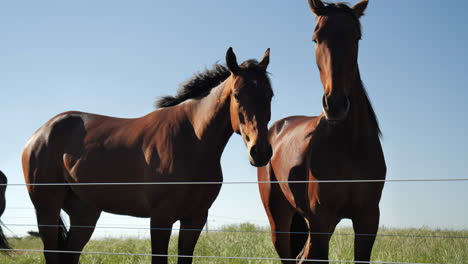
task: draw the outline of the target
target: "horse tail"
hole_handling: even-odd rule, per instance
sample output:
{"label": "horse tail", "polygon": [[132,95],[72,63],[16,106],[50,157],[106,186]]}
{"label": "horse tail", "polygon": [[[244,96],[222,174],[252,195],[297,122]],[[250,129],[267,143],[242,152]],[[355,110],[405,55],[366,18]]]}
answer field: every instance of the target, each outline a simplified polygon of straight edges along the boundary
{"label": "horse tail", "polygon": [[5,255],[9,255],[9,249],[12,249],[3,231],[3,227],[2,229],[3,224],[0,220],[0,245],[1,253]]}
{"label": "horse tail", "polygon": [[39,232],[35,231],[28,231],[27,233],[31,236],[33,237],[40,238],[40,236]]}
{"label": "horse tail", "polygon": [[292,256],[297,256],[297,258],[301,258],[302,256],[305,252],[303,252],[305,248],[309,235],[309,228],[303,216],[302,217],[299,213],[295,213],[291,225],[291,230],[290,245]]}
{"label": "horse tail", "polygon": [[66,250],[67,248],[68,234],[69,234],[67,229],[65,225],[62,217],[60,217],[59,225],[58,240],[59,250]]}
{"label": "horse tail", "polygon": [[[6,191],[8,180],[5,174],[1,171],[0,172],[0,185],[1,183],[0,187],[0,216],[2,215],[5,209],[6,205],[5,193]],[[7,255],[9,255],[8,249],[12,249],[8,242],[3,230],[2,226],[4,226],[3,222],[0,221],[0,245],[1,253]]]}

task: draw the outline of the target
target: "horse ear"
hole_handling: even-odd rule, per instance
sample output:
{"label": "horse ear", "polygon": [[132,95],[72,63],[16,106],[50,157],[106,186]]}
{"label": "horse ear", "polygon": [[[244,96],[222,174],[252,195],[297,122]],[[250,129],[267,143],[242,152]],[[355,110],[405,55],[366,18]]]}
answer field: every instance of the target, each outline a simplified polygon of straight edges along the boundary
{"label": "horse ear", "polygon": [[229,70],[234,74],[238,74],[240,70],[240,68],[237,62],[236,56],[233,51],[232,47],[229,47],[226,54],[226,63]]}
{"label": "horse ear", "polygon": [[353,6],[353,9],[357,17],[359,18],[363,16],[366,9],[369,1],[367,0],[361,0],[361,1],[357,3],[357,4]]}
{"label": "horse ear", "polygon": [[270,48],[268,48],[265,52],[264,56],[263,57],[259,63],[258,65],[265,70],[267,69],[269,62],[270,52]]}
{"label": "horse ear", "polygon": [[325,7],[324,3],[320,0],[308,0],[309,4],[309,6],[312,12],[318,16],[322,14],[322,12],[321,12]]}

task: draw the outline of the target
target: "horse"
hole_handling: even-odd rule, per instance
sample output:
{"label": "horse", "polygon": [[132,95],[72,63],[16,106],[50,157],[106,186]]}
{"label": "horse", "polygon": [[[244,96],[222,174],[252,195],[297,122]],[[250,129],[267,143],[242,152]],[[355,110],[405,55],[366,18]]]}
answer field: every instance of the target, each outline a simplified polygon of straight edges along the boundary
{"label": "horse", "polygon": [[[267,165],[258,169],[259,189],[262,201],[271,226],[272,241],[279,256],[284,259],[281,263],[300,263],[307,262],[328,263],[329,241],[340,219],[351,219],[355,235],[354,244],[354,261],[369,261],[378,229],[380,214],[379,205],[386,175],[386,165],[380,141],[381,133],[377,118],[362,82],[358,65],[358,46],[361,35],[360,19],[368,4],[368,0],[362,0],[352,7],[344,3],[326,4],[319,0],[309,0],[310,8],[317,17],[317,23],[313,36],[315,44],[316,59],[324,91],[322,99],[323,112],[318,116],[290,116],[276,122],[269,130],[269,140],[273,148],[273,156]],[[360,182],[351,182],[354,180],[365,180]]]}
{"label": "horse", "polygon": [[[6,201],[5,194],[7,186],[7,178],[5,174],[1,171],[0,172],[0,217],[2,216],[5,210],[6,206]],[[0,249],[2,249],[1,253],[8,255],[8,251],[6,250],[11,249],[11,248],[3,231],[2,226],[3,224],[0,220]]]}
{"label": "horse", "polygon": [[[269,48],[260,61],[248,60],[239,65],[231,47],[226,53],[226,66],[217,65],[212,69],[198,74],[180,87],[176,96],[166,96],[156,101],[157,109],[141,118],[125,119],[80,112],[64,112],[52,118],[36,131],[27,143],[22,154],[22,162],[25,180],[31,200],[36,210],[38,229],[44,245],[44,255],[47,264],[66,263],[78,263],[81,251],[90,238],[101,212],[138,217],[150,218],[152,258],[152,264],[166,264],[172,225],[180,220],[180,230],[178,244],[178,264],[192,263],[194,248],[207,219],[209,209],[219,193],[223,179],[220,160],[224,148],[234,132],[241,135],[246,146],[250,163],[254,166],[265,166],[273,153],[267,138],[273,92],[267,72],[270,54]],[[70,229],[66,230],[60,215],[62,208],[70,217]],[[150,184],[104,185],[100,183],[145,183]],[[99,183],[98,185],[88,185],[79,183]],[[63,185],[47,185],[61,182]],[[56,251],[73,251],[67,253]]]}

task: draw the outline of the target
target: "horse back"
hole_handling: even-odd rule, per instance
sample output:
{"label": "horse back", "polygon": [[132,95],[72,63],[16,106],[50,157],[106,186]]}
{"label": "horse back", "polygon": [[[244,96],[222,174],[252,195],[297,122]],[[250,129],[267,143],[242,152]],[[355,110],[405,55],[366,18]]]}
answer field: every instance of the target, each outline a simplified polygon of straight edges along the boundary
{"label": "horse back", "polygon": [[[196,143],[196,136],[181,110],[175,107],[157,110],[141,118],[126,119],[79,112],[65,112],[54,117],[37,130],[25,146],[23,153],[23,169],[26,183],[99,183],[191,181],[191,177],[208,174],[220,174],[217,165],[210,161],[210,168],[215,166],[217,172],[203,173],[193,167],[200,168],[195,157],[202,157],[193,154],[197,149],[193,147]],[[75,186],[70,186],[72,191],[82,199],[93,201],[101,208],[109,212],[145,217],[154,201],[162,199],[169,192],[176,193],[182,191],[180,186],[146,185],[92,186]],[[99,199],[104,191],[114,199]],[[117,208],[115,204],[128,204],[128,201],[136,201],[131,205]],[[29,194],[33,193],[37,186],[28,186]]]}
{"label": "horse back", "polygon": [[184,141],[181,135],[184,127],[184,121],[175,109],[171,111],[160,109],[140,118],[120,118],[81,112],[72,111],[62,113],[52,118],[36,131],[26,144],[23,153],[23,163],[30,163],[36,161],[45,162],[43,157],[47,156],[49,161],[57,165],[64,162],[70,166],[75,162],[72,157],[66,158],[64,154],[78,158],[88,155],[95,155],[99,154],[108,155],[132,155],[138,152],[144,156],[155,149],[162,150],[170,157],[170,150],[178,147],[171,144],[171,138],[178,137],[180,141]]}

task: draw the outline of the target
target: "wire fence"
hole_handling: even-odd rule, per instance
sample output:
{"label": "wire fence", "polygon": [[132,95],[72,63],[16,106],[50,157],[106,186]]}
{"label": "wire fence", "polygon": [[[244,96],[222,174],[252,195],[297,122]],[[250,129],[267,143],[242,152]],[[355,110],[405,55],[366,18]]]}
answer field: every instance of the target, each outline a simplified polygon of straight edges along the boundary
{"label": "wire fence", "polygon": [[215,182],[205,182],[201,181],[197,182],[95,182],[79,183],[75,182],[71,183],[64,182],[56,183],[14,183],[0,184],[0,186],[97,186],[134,185],[211,185],[256,184],[295,184],[318,183],[375,183],[398,182],[468,182],[468,178],[451,178],[449,179],[362,179],[358,180],[354,179],[350,180],[315,180],[293,181],[237,181]]}
{"label": "wire fence", "polygon": [[[253,257],[246,257],[224,256],[202,256],[196,255],[192,256],[184,255],[157,254],[135,253],[106,252],[99,252],[77,251],[50,250],[27,249],[13,249],[9,251],[17,252],[27,252],[50,253],[80,254],[106,255],[129,256],[154,257],[174,257],[183,258],[206,259],[212,259],[235,260],[243,260],[274,261],[297,261],[297,259],[279,258]],[[335,260],[306,259],[304,261],[316,262],[327,263],[339,263],[374,264],[435,264],[433,263],[427,263],[405,262],[374,261]],[[4,249],[0,249],[0,251],[8,251]]]}
{"label": "wire fence", "polygon": [[[421,182],[468,182],[468,178],[453,178],[449,179],[400,179],[366,180],[325,180],[303,181],[243,181],[221,182],[100,182],[78,183],[18,183],[0,184],[0,186],[118,186],[135,185],[139,186],[144,185],[231,185],[254,184],[296,184],[319,183],[383,183],[392,182],[396,183]],[[59,253],[102,255],[136,256],[149,257],[170,257],[204,259],[270,261],[296,261],[296,259],[290,259],[259,257],[216,256],[195,256],[173,255],[165,255],[138,253],[112,252],[65,251],[59,250],[25,249],[13,249],[8,251],[13,252]],[[118,225],[114,226],[106,225],[87,226],[79,225],[68,225],[69,228],[123,229],[124,230],[149,230],[182,231],[195,231],[199,232],[203,231],[221,233],[271,233],[271,231],[258,229],[254,230],[204,229],[163,228],[157,227],[147,227],[130,225],[128,226]],[[340,232],[304,232],[276,231],[277,234],[285,234],[324,235],[329,236],[333,235],[344,236],[369,236],[392,237],[417,238],[468,239],[468,236],[430,235],[404,234],[360,234]],[[327,260],[307,259],[306,261],[337,263],[370,263],[381,264],[385,263],[392,264],[428,264],[426,263],[375,261],[367,262],[340,260]],[[59,227],[59,225],[43,225],[31,224],[3,223],[7,227]],[[8,210],[35,210],[34,208],[20,207],[9,207]],[[5,249],[0,249],[0,251],[6,251]]]}
{"label": "wire fence", "polygon": [[[254,233],[269,234],[273,231],[263,230],[240,230],[218,229],[195,229],[173,228],[152,227],[134,226],[124,226],[120,225],[112,226],[104,226],[98,225],[94,226],[74,225],[68,225],[69,228],[73,227],[76,228],[118,229],[129,230],[148,230],[171,231],[185,231],[196,232],[194,231],[203,232],[201,231],[212,233]],[[360,236],[367,237],[371,236],[382,237],[392,237],[415,238],[429,238],[452,239],[468,239],[468,236],[455,236],[433,235],[422,235],[400,234],[361,234],[351,233],[329,232],[300,232],[280,231],[276,231],[272,233],[281,234],[288,234],[317,235],[332,236],[330,235],[341,236]],[[17,224],[3,223],[7,226],[22,227],[62,227],[59,225],[49,225],[27,224]]]}

